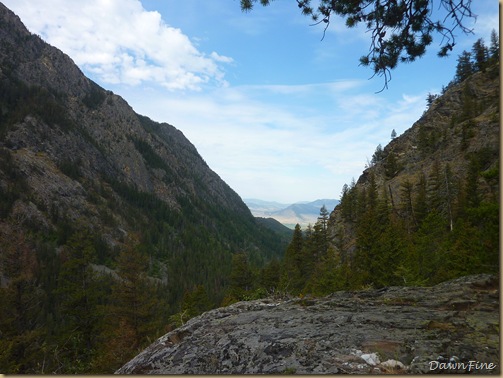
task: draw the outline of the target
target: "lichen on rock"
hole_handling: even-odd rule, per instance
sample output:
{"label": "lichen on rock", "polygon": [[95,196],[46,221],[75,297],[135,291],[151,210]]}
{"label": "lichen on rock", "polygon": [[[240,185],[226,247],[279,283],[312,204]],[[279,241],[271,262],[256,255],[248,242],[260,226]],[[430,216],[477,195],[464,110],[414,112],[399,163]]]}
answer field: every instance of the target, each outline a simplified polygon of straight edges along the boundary
{"label": "lichen on rock", "polygon": [[322,298],[310,298],[308,307],[305,298],[274,302],[270,299],[242,302],[209,311],[189,321],[181,327],[163,336],[116,372],[122,374],[277,374],[281,373],[312,374],[358,373],[362,374],[464,372],[499,374],[499,280],[490,274],[463,277],[431,287],[392,287],[376,290],[348,292],[337,292]]}

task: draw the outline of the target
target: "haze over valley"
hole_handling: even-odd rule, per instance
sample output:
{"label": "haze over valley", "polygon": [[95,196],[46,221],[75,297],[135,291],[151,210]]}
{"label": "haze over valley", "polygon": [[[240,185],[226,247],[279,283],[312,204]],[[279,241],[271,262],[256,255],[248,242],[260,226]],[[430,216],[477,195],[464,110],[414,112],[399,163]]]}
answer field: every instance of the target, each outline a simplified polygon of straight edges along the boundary
{"label": "haze over valley", "polygon": [[[64,0],[4,0],[0,5],[0,304],[0,372],[8,374],[293,374],[500,373],[500,51],[497,30],[487,30],[498,10],[492,1],[440,1],[444,7],[431,8],[434,1],[371,1],[365,8],[340,0],[322,0],[318,28],[304,29],[309,1],[290,2],[226,1],[90,0],[84,3]],[[366,69],[375,67],[389,90],[374,93],[375,82],[359,77],[353,61],[369,36],[357,27],[342,31],[329,18],[342,9],[349,10],[345,25],[378,23],[374,41],[380,47],[359,60]],[[439,33],[446,53],[455,47],[445,29],[431,28],[432,20],[476,22],[469,6],[481,12],[482,27],[457,39],[456,50],[442,61],[429,51],[414,64],[431,42],[430,33]],[[319,44],[320,25],[334,45]],[[379,27],[395,24],[390,37]],[[321,198],[311,202],[292,202],[300,198]],[[460,2],[468,7],[447,7]],[[400,38],[392,34],[404,27]]]}
{"label": "haze over valley", "polygon": [[298,224],[304,228],[310,225],[314,225],[317,221],[320,214],[320,210],[323,205],[330,213],[340,201],[333,199],[322,199],[310,202],[297,202],[293,204],[284,204],[276,202],[266,201],[255,199],[242,199],[255,217],[272,218],[284,225],[292,229]]}

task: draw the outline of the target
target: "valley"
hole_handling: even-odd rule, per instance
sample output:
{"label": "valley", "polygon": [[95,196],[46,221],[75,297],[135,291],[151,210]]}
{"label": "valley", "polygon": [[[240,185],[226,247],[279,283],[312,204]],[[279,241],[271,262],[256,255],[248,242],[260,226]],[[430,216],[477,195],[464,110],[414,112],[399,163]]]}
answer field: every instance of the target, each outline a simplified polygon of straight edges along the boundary
{"label": "valley", "polygon": [[255,217],[272,218],[289,228],[293,230],[296,224],[298,224],[305,229],[309,225],[313,226],[317,221],[320,214],[321,207],[324,206],[330,212],[336,207],[339,201],[334,199],[322,199],[310,202],[299,202],[292,204],[284,204],[276,202],[265,201],[254,199],[244,199],[245,203]]}
{"label": "valley", "polygon": [[70,57],[27,30],[20,18],[0,3],[0,303],[0,371],[10,374],[206,373],[396,373],[425,373],[429,363],[478,361],[479,366],[499,366],[500,78],[499,47],[476,43],[468,60],[460,58],[457,73],[438,96],[429,96],[424,114],[402,134],[377,150],[357,180],[343,186],[340,198],[285,204],[242,198],[206,163],[193,144],[172,124],[157,122],[136,112],[123,98],[86,77]]}

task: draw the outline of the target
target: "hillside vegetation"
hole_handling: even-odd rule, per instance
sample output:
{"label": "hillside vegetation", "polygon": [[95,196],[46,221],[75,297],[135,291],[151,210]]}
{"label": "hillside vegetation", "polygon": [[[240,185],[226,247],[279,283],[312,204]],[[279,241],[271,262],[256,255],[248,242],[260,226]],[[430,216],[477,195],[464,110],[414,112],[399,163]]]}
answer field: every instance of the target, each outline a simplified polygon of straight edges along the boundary
{"label": "hillside vegetation", "polygon": [[202,292],[199,310],[220,305],[228,289],[233,255],[244,254],[251,267],[257,268],[282,255],[287,243],[269,228],[257,222],[239,196],[209,168],[192,144],[174,126],[155,122],[134,112],[123,99],[86,78],[69,57],[28,32],[17,16],[0,4],[0,304],[0,371],[4,373],[111,373],[151,340],[171,327],[173,315],[183,311],[182,298]]}
{"label": "hillside vegetation", "polygon": [[[427,100],[428,107],[421,118],[401,136],[392,135],[393,140],[385,147],[378,146],[368,167],[357,180],[342,188],[341,201],[330,215],[323,208],[314,226],[303,229],[297,225],[285,255],[268,287],[241,281],[233,283],[242,288],[254,288],[255,293],[266,292],[299,295],[325,295],[338,290],[349,290],[396,285],[409,286],[430,285],[466,275],[485,273],[497,274],[499,270],[499,118],[499,49],[497,36],[493,33],[490,49],[480,40],[474,44],[472,52],[463,52],[459,58],[456,76],[439,95],[429,94]],[[241,298],[249,298],[249,289]]]}

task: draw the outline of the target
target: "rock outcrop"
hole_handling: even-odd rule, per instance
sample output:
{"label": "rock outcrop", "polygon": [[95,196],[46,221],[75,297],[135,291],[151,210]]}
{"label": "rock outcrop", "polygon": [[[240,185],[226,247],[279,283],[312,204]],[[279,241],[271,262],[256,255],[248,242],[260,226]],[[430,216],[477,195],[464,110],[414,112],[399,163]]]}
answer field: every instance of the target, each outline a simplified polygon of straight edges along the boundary
{"label": "rock outcrop", "polygon": [[122,374],[271,374],[285,373],[310,374],[360,373],[365,374],[396,373],[500,373],[499,348],[499,282],[497,277],[489,275],[477,275],[459,278],[433,287],[389,287],[381,289],[350,292],[338,292],[323,298],[300,298],[284,300],[269,299],[238,303],[204,313],[163,336],[116,372]]}

